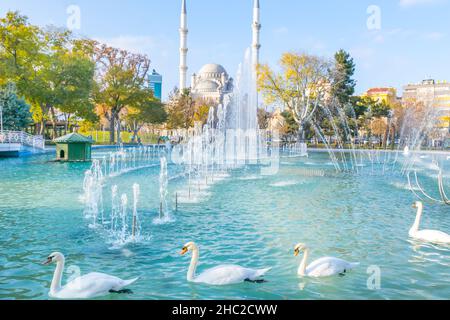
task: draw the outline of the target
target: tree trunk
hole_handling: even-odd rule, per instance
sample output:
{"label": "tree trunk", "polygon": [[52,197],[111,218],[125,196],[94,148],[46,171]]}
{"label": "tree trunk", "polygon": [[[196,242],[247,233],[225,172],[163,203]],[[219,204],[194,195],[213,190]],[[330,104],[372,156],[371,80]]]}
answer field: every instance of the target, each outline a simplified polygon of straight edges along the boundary
{"label": "tree trunk", "polygon": [[42,120],[39,125],[39,135],[40,135],[44,136],[45,134],[45,120]]}
{"label": "tree trunk", "polygon": [[65,133],[63,134],[67,134],[68,131],[70,126],[70,122],[71,114],[66,114],[66,118],[64,131]]}
{"label": "tree trunk", "polygon": [[396,125],[392,126],[392,134],[391,149],[394,150],[395,148],[396,134],[397,134],[396,130],[396,126],[394,126]]}
{"label": "tree trunk", "polygon": [[384,148],[384,150],[387,146],[387,142],[389,135],[390,131],[390,127],[389,122],[388,120],[388,125],[386,126],[386,130],[383,137],[382,144],[382,148]]}
{"label": "tree trunk", "polygon": [[115,142],[115,116],[112,112],[109,121],[110,140],[110,144],[114,144]]}
{"label": "tree trunk", "polygon": [[297,141],[298,143],[306,141],[305,140],[305,127],[302,123],[301,125],[300,123],[299,128],[297,140],[299,141]]}
{"label": "tree trunk", "polygon": [[56,118],[55,111],[53,106],[49,106],[49,110],[51,114],[52,132],[52,139],[55,139],[57,135],[56,132]]}
{"label": "tree trunk", "polygon": [[119,114],[116,115],[117,132],[117,144],[121,144],[122,143],[121,138],[121,125],[120,123]]}

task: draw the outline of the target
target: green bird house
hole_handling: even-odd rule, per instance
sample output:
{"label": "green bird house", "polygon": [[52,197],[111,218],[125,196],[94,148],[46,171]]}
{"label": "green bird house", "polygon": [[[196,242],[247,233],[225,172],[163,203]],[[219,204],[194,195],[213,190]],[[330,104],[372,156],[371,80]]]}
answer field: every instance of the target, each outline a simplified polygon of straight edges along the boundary
{"label": "green bird house", "polygon": [[90,138],[77,133],[72,133],[53,140],[56,144],[56,160],[64,162],[91,161],[91,151],[93,140]]}

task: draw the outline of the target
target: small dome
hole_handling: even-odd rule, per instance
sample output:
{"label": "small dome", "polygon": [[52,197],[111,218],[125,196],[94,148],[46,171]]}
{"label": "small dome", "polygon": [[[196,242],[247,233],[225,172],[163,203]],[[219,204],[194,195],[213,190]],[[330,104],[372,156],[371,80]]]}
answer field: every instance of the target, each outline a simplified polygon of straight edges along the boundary
{"label": "small dome", "polygon": [[200,81],[195,87],[195,90],[202,92],[215,92],[217,91],[219,86],[216,82],[208,80],[202,80],[204,81]]}
{"label": "small dome", "polygon": [[200,69],[199,74],[201,76],[220,77],[224,72],[227,76],[227,73],[224,67],[218,64],[206,64]]}

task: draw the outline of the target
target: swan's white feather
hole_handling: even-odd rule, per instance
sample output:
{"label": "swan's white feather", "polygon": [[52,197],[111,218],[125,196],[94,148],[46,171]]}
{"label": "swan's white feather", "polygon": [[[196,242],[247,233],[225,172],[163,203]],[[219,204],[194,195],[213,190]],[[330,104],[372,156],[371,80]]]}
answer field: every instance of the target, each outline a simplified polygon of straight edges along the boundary
{"label": "swan's white feather", "polygon": [[123,280],[117,277],[101,273],[89,273],[89,274],[78,277],[68,283],[58,291],[54,293],[50,293],[51,297],[66,299],[82,299],[93,298],[109,294],[111,290],[118,291],[138,280],[138,278],[130,280]]}
{"label": "swan's white feather", "polygon": [[436,230],[421,230],[411,234],[412,237],[419,240],[433,243],[444,244],[450,244],[450,235],[447,234],[443,232]]}
{"label": "swan's white feather", "polygon": [[307,266],[306,271],[306,275],[312,277],[323,277],[332,276],[337,274],[341,274],[352,269],[360,263],[351,263],[341,259],[332,257],[324,257],[319,259],[318,259]]}
{"label": "swan's white feather", "polygon": [[450,235],[440,231],[436,230],[419,230],[420,223],[423,212],[423,203],[419,201],[413,206],[417,208],[416,220],[409,232],[409,236],[415,239],[422,241],[438,244],[450,244]]}
{"label": "swan's white feather", "polygon": [[206,270],[195,278],[194,282],[209,284],[214,285],[222,285],[235,284],[240,283],[246,280],[256,280],[262,276],[270,270],[270,268],[257,270],[255,269],[246,268],[236,265],[222,265]]}

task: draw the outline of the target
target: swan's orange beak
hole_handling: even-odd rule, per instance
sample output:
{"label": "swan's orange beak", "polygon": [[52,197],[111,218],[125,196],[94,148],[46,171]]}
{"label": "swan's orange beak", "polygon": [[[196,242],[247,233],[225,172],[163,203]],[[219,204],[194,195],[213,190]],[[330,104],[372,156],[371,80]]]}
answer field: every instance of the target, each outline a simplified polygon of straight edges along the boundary
{"label": "swan's orange beak", "polygon": [[417,207],[418,206],[414,203],[412,206],[412,208],[416,209]]}
{"label": "swan's orange beak", "polygon": [[299,255],[299,251],[300,250],[296,249],[294,251],[294,256],[298,256]]}
{"label": "swan's orange beak", "polygon": [[188,252],[188,248],[184,247],[184,249],[183,247],[180,253],[180,255],[184,255]]}
{"label": "swan's orange beak", "polygon": [[52,259],[50,256],[48,259],[47,257],[47,260],[46,260],[40,264],[44,265],[48,265],[52,263]]}

